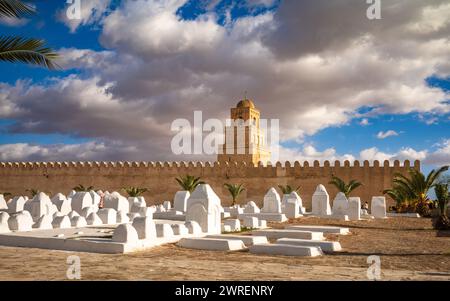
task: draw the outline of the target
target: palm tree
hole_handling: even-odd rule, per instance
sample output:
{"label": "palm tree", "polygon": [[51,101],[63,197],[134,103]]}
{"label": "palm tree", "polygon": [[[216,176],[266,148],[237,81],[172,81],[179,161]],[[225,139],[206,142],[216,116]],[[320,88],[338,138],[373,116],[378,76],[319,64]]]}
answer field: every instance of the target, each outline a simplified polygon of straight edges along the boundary
{"label": "palm tree", "polygon": [[245,189],[243,185],[244,184],[224,184],[224,185],[228,190],[229,191],[233,201],[231,206],[235,206],[236,205],[236,201],[239,196]]}
{"label": "palm tree", "polygon": [[32,198],[36,196],[38,193],[39,195],[39,190],[35,189],[26,189],[26,191],[30,193]]}
{"label": "palm tree", "polygon": [[396,202],[396,205],[397,211],[401,212],[404,207],[408,207],[409,205],[409,200],[407,195],[402,191],[398,189],[392,188],[394,189],[388,189],[383,191],[383,193],[392,199]]}
{"label": "palm tree", "polygon": [[294,189],[292,186],[288,185],[284,186],[282,185],[278,185],[278,186],[284,195],[287,195],[292,193],[293,192],[298,192],[300,190],[300,186],[298,186],[298,187]]}
{"label": "palm tree", "polygon": [[188,191],[191,193],[194,191],[197,186],[201,184],[206,184],[202,181],[199,180],[202,178],[198,177],[195,177],[190,175],[186,175],[186,176],[178,178],[176,178],[176,180],[182,188],[183,190]]}
{"label": "palm tree", "polygon": [[347,184],[341,179],[335,176],[333,176],[331,181],[329,183],[330,185],[334,185],[339,191],[340,192],[344,193],[347,198],[348,198],[352,191],[359,187],[363,185],[362,183],[356,180],[352,180]]}
{"label": "palm tree", "polygon": [[440,184],[436,184],[435,187],[435,191],[440,212],[439,216],[435,219],[433,221],[433,227],[438,230],[446,230],[450,229],[450,221],[447,215],[447,204],[449,201],[449,189],[448,184],[444,184],[442,183]]}
{"label": "palm tree", "polygon": [[80,184],[79,185],[73,188],[72,190],[76,191],[77,192],[88,192],[92,190],[94,190],[94,188],[95,187],[91,186],[86,187]]}
{"label": "palm tree", "polygon": [[426,216],[430,214],[428,193],[435,185],[440,176],[449,169],[449,166],[443,166],[437,170],[433,170],[426,176],[421,172],[415,169],[410,169],[408,172],[409,177],[401,174],[396,174],[393,180],[393,189],[403,196],[416,208],[416,212],[423,216]]}
{"label": "palm tree", "polygon": [[[9,36],[0,36],[0,61],[15,62],[21,62],[45,67],[51,70],[56,68],[57,64],[53,61],[59,57],[53,50],[45,45],[45,41],[40,39]],[[0,18],[19,18],[37,13],[35,7],[20,0],[0,0]]]}
{"label": "palm tree", "polygon": [[133,187],[129,187],[127,188],[123,188],[123,192],[124,190],[128,195],[130,197],[138,197],[142,195],[144,193],[148,191],[148,189],[146,188]]}

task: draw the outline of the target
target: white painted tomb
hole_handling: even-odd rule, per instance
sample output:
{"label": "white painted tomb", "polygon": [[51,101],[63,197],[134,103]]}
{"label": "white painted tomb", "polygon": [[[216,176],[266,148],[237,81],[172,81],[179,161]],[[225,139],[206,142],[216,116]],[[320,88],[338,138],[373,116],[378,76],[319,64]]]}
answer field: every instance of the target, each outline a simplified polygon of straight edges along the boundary
{"label": "white painted tomb", "polygon": [[267,227],[267,221],[265,220],[259,220],[258,225],[259,223],[259,228],[262,229],[268,228]]}
{"label": "white painted tomb", "polygon": [[0,211],[2,210],[6,210],[7,212],[8,208],[5,198],[4,200],[4,195],[0,194]]}
{"label": "white painted tomb", "polygon": [[332,214],[337,217],[342,217],[346,215],[347,215],[349,208],[349,201],[343,192],[339,192],[334,199],[333,202]]}
{"label": "white painted tomb", "polygon": [[386,198],[384,197],[374,197],[372,198],[371,207],[371,215],[375,218],[381,218],[379,219],[387,218],[386,209]]}
{"label": "white painted tomb", "polygon": [[72,198],[71,207],[72,205],[72,210],[76,211],[78,214],[82,215],[83,209],[89,207],[90,209],[93,205],[93,201],[92,198],[90,194],[86,192],[77,192]]}
{"label": "white painted tomb", "polygon": [[318,185],[312,197],[312,214],[318,216],[328,216],[332,214],[330,205],[329,201],[329,197],[328,193],[323,185]]}
{"label": "white painted tomb", "polygon": [[103,222],[100,217],[99,217],[97,213],[94,212],[90,214],[89,215],[86,219],[87,223],[91,226],[95,226],[102,225],[103,223]]}
{"label": "white painted tomb", "polygon": [[184,238],[179,241],[178,245],[184,248],[205,250],[216,251],[233,251],[242,250],[246,248],[244,244],[241,240],[224,239],[210,238]]}
{"label": "white painted tomb", "polygon": [[140,216],[145,217],[152,217],[153,219],[153,210],[149,207],[141,207],[137,212]]}
{"label": "white painted tomb", "polygon": [[229,217],[233,218],[237,218],[239,215],[244,213],[244,208],[242,208],[238,205],[234,205],[236,206],[227,207],[223,208],[223,218]]}
{"label": "white painted tomb", "polygon": [[256,230],[251,232],[252,235],[266,236],[270,239],[287,238],[293,238],[313,240],[324,240],[324,238],[323,233],[319,232],[306,231],[302,231],[289,229],[268,229],[264,230]]}
{"label": "white painted tomb", "polygon": [[10,230],[13,231],[31,231],[32,229],[33,221],[31,215],[27,212],[29,211],[23,211],[18,213],[17,213],[10,216],[8,220],[8,225]]}
{"label": "white painted tomb", "polygon": [[186,221],[196,221],[202,229],[202,232],[209,234],[221,234],[221,202],[219,198],[208,184],[202,184],[197,186],[194,192],[190,196],[187,204]]}
{"label": "white painted tomb", "polygon": [[139,239],[143,239],[152,240],[156,239],[157,235],[156,225],[152,219],[148,217],[136,217],[133,221],[132,226],[136,229]]}
{"label": "white painted tomb", "polygon": [[26,201],[24,197],[20,196],[16,196],[7,204],[8,206],[8,213],[11,214],[20,212],[24,210],[24,206]]}
{"label": "white painted tomb", "polygon": [[249,202],[248,202],[244,209],[244,212],[242,213],[249,214],[259,213],[261,212],[259,207],[257,206],[255,202],[251,201]]}
{"label": "white painted tomb", "polygon": [[323,255],[322,250],[318,247],[311,247],[299,246],[280,244],[257,244],[259,245],[254,245],[249,248],[250,253],[257,254],[277,255],[290,256],[298,256],[311,257],[315,257]]}
{"label": "white painted tomb", "polygon": [[75,211],[71,211],[68,215],[69,218],[71,219],[76,216],[80,216],[80,214],[79,214]]}
{"label": "white painted tomb", "polygon": [[195,221],[187,221],[189,222],[185,222],[185,226],[188,228],[189,234],[196,235],[201,235],[203,232],[201,226]]}
{"label": "white painted tomb", "polygon": [[132,222],[133,222],[135,218],[140,217],[140,214],[138,213],[128,213],[127,216],[129,217],[129,221]]}
{"label": "white painted tomb", "polygon": [[225,234],[221,235],[209,235],[205,237],[208,238],[224,239],[235,240],[239,240],[243,242],[247,247],[250,246],[257,244],[267,244],[268,242],[267,237],[265,236],[258,236],[238,235],[232,235]]}
{"label": "white painted tomb", "polygon": [[346,235],[350,233],[350,232],[349,228],[330,226],[325,226],[305,225],[298,225],[296,226],[287,226],[286,229],[289,230],[307,231],[318,232],[322,233],[331,234]]}
{"label": "white painted tomb", "polygon": [[259,227],[259,221],[257,217],[252,217],[248,216],[250,217],[245,217],[243,220],[243,225],[245,228],[254,229],[258,229]]}
{"label": "white painted tomb", "polygon": [[81,216],[73,216],[75,217],[71,218],[71,226],[73,227],[80,228],[85,227],[87,226],[87,222],[85,218]]}
{"label": "white painted tomb", "polygon": [[89,193],[91,196],[93,204],[93,206],[98,208],[99,205],[101,201],[101,196],[96,192],[91,190],[90,192],[89,190]]}
{"label": "white painted tomb", "polygon": [[73,199],[73,198],[77,192],[74,190],[72,190],[72,192],[71,190],[67,196],[68,199]]}
{"label": "white painted tomb", "polygon": [[361,201],[359,197],[350,197],[349,200],[349,207],[347,213],[348,217],[350,221],[357,221],[361,219]]}
{"label": "white painted tomb", "polygon": [[97,213],[101,220],[102,220],[103,224],[116,224],[117,216],[117,211],[111,208],[103,208],[105,209],[100,209]]}
{"label": "white painted tomb", "polygon": [[299,208],[299,213],[303,215],[306,211],[306,210],[303,206],[303,202],[301,198],[298,194],[298,193],[294,191],[289,196],[289,200],[294,199],[295,199],[298,204]]}
{"label": "white painted tomb", "polygon": [[119,224],[125,223],[129,223],[130,221],[129,217],[128,216],[125,212],[119,211],[118,211],[116,215],[116,222]]}
{"label": "white painted tomb", "polygon": [[0,233],[6,233],[10,232],[9,226],[8,224],[8,220],[10,216],[9,215],[7,212],[0,212]]}
{"label": "white painted tomb", "polygon": [[224,223],[225,226],[229,226],[230,228],[230,232],[242,231],[241,230],[241,224],[239,219],[228,219],[230,220],[225,220]]}
{"label": "white painted tomb", "polygon": [[339,242],[329,241],[320,241],[301,239],[282,238],[277,240],[276,244],[282,244],[300,246],[316,247],[320,247],[323,252],[337,252],[342,250],[342,248]]}
{"label": "white painted tomb", "polygon": [[129,207],[129,212],[138,212],[142,209],[140,208],[146,208],[147,206],[145,201],[146,200],[140,197],[130,197],[129,199],[128,197]]}
{"label": "white painted tomb", "polygon": [[223,233],[228,233],[233,232],[231,226],[222,224],[221,227],[222,234]]}
{"label": "white painted tomb", "polygon": [[264,197],[264,205],[262,211],[264,213],[273,213],[280,214],[282,213],[281,206],[280,196],[279,195],[275,188],[274,188],[269,189],[269,190]]}
{"label": "white painted tomb", "polygon": [[93,207],[91,206],[89,207],[87,207],[83,208],[80,214],[80,216],[82,216],[86,218],[91,214],[94,213],[96,213]]}
{"label": "white painted tomb", "polygon": [[52,223],[53,228],[58,229],[62,229],[71,228],[71,222],[69,217],[67,216],[59,216],[54,219]]}
{"label": "white painted tomb", "polygon": [[111,208],[117,211],[122,211],[128,213],[129,213],[129,204],[128,199],[124,197],[117,192],[113,192],[113,193],[104,196],[104,204],[103,208]]}
{"label": "white painted tomb", "polygon": [[302,216],[300,213],[300,207],[296,199],[290,199],[286,201],[284,208],[284,214],[285,214],[287,218],[293,219],[298,218]]}
{"label": "white painted tomb", "polygon": [[179,191],[175,194],[174,199],[174,209],[175,211],[186,212],[187,210],[187,200],[189,199],[190,195],[189,191]]}
{"label": "white painted tomb", "polygon": [[71,200],[66,198],[62,193],[57,193],[51,200],[51,202],[56,206],[58,210],[61,214],[65,215],[69,214],[72,210],[71,204]]}
{"label": "white painted tomb", "polygon": [[137,244],[137,243],[139,239],[138,234],[136,230],[132,225],[128,224],[120,224],[115,230],[112,239],[113,242],[125,243],[130,244]]}
{"label": "white painted tomb", "polygon": [[53,222],[53,217],[50,215],[42,215],[33,226],[34,229],[39,229],[43,230],[52,229],[54,228],[52,224]]}
{"label": "white painted tomb", "polygon": [[30,203],[31,208],[30,212],[34,220],[35,220],[39,219],[42,215],[48,214],[46,215],[52,215],[56,212],[58,211],[56,207],[51,201],[51,200],[48,195],[42,192],[39,192],[38,194],[34,196]]}

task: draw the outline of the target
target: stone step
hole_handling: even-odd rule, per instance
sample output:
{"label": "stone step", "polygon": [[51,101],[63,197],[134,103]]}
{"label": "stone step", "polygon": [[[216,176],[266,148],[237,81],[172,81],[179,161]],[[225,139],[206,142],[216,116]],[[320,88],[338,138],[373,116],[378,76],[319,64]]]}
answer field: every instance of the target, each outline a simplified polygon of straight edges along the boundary
{"label": "stone step", "polygon": [[277,240],[277,244],[281,244],[297,246],[306,246],[319,247],[321,248],[323,252],[337,252],[342,250],[341,244],[339,242],[323,241],[308,240],[302,239],[297,239],[283,238]]}
{"label": "stone step", "polygon": [[327,234],[335,234],[346,235],[350,233],[349,228],[338,227],[330,226],[319,226],[303,225],[299,225],[297,226],[290,226],[286,227],[286,229],[291,230],[308,231],[317,232],[321,232]]}
{"label": "stone step", "polygon": [[178,243],[179,246],[184,248],[204,250],[221,251],[233,251],[242,250],[246,248],[242,240],[225,239],[209,238],[182,238]]}
{"label": "stone step", "polygon": [[251,232],[252,235],[266,236],[270,239],[289,238],[305,239],[312,240],[323,240],[324,238],[322,232],[303,231],[288,229],[267,229],[265,230],[256,230]]}
{"label": "stone step", "polygon": [[249,248],[250,253],[259,254],[275,255],[294,256],[314,257],[323,255],[322,250],[318,247],[312,247],[298,246],[279,244],[257,244],[259,245],[254,245]]}
{"label": "stone step", "polygon": [[268,242],[267,237],[265,236],[256,236],[236,235],[208,235],[207,238],[225,239],[238,240],[242,241],[246,246],[251,246],[257,244],[267,244]]}

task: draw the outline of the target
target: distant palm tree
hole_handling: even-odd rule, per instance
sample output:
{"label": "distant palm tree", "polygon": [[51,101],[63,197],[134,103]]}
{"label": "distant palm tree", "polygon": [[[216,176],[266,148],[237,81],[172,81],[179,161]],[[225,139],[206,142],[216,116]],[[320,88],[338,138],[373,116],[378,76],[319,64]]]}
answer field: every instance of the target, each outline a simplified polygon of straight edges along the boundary
{"label": "distant palm tree", "polygon": [[6,198],[8,198],[12,196],[12,193],[6,192],[2,192],[4,193],[0,193],[0,195],[2,195]]}
{"label": "distant palm tree", "polygon": [[28,192],[32,195],[30,196],[33,197],[37,195],[37,193],[38,195],[40,191],[36,189],[26,189],[26,192]]}
{"label": "distant palm tree", "polygon": [[236,201],[239,196],[245,189],[243,185],[244,184],[224,184],[224,185],[228,190],[229,191],[233,201],[231,206],[235,206],[236,205]]}
{"label": "distant palm tree", "polygon": [[[21,62],[45,67],[49,69],[55,69],[58,65],[53,61],[58,58],[58,54],[54,52],[51,48],[45,46],[45,41],[40,39],[19,37],[15,36],[0,36],[0,61],[15,62]],[[0,18],[19,18],[37,13],[35,7],[20,0],[0,0]]]}
{"label": "distant palm tree", "polygon": [[71,190],[73,190],[77,192],[88,192],[92,190],[94,190],[94,188],[95,187],[91,186],[86,187],[80,184],[78,185]]}
{"label": "distant palm tree", "polygon": [[450,229],[450,221],[448,216],[447,215],[447,205],[450,199],[449,188],[449,184],[445,183],[446,184],[442,183],[440,184],[436,184],[435,187],[435,191],[436,195],[440,213],[438,217],[437,218],[433,220],[433,227],[438,230],[446,230]]}
{"label": "distant palm tree", "polygon": [[349,197],[352,191],[359,187],[363,185],[362,183],[356,180],[352,180],[347,184],[341,179],[335,176],[333,176],[331,181],[329,183],[330,185],[334,185],[339,191],[340,192],[344,193],[346,197]]}
{"label": "distant palm tree", "polygon": [[129,187],[127,188],[123,188],[123,192],[124,190],[128,195],[130,197],[138,197],[142,195],[144,193],[148,191],[148,189],[146,188],[133,187]]}
{"label": "distant palm tree", "polygon": [[410,205],[415,207],[417,213],[423,216],[426,216],[430,214],[428,192],[438,183],[436,183],[440,176],[449,169],[449,166],[443,166],[437,170],[433,170],[426,176],[421,172],[415,169],[408,170],[408,176],[400,174],[395,174],[393,181],[393,186],[392,190],[396,192],[399,195],[403,196],[410,204]]}
{"label": "distant palm tree", "polygon": [[188,191],[191,193],[194,191],[197,186],[201,184],[206,184],[202,181],[199,180],[202,178],[198,177],[195,177],[190,175],[186,175],[186,176],[178,178],[176,178],[176,180],[182,188],[183,190]]}
{"label": "distant palm tree", "polygon": [[292,186],[288,185],[284,186],[282,185],[278,185],[278,186],[282,192],[282,193],[286,195],[286,194],[290,194],[294,192],[299,192],[300,188],[300,186],[298,186],[298,187],[294,189]]}

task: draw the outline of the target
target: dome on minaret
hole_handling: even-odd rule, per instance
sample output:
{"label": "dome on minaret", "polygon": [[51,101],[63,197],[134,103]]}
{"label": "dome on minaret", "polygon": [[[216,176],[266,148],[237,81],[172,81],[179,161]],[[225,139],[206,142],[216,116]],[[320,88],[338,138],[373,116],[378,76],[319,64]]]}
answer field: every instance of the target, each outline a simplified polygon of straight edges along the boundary
{"label": "dome on minaret", "polygon": [[241,100],[237,105],[237,108],[248,108],[255,109],[255,106],[252,100],[247,99],[243,99],[245,100]]}

